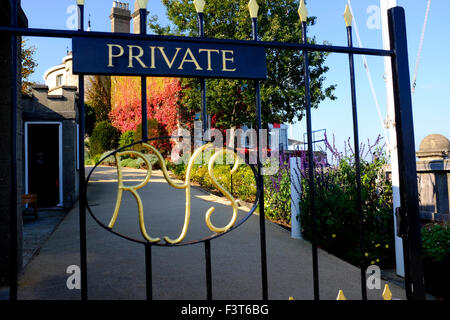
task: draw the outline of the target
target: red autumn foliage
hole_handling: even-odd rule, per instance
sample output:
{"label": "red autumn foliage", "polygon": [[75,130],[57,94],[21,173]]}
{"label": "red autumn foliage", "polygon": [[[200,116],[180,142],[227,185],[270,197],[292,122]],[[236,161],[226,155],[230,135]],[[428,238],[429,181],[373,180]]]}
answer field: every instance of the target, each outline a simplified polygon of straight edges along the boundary
{"label": "red autumn foliage", "polygon": [[[164,129],[169,136],[176,128],[180,119],[179,105],[178,103],[181,93],[181,85],[179,79],[173,78],[147,78],[147,113],[149,119],[155,119]],[[109,115],[113,126],[122,132],[131,130],[135,131],[137,127],[141,122],[141,97],[140,78],[134,77],[114,77],[112,81],[112,110]]]}

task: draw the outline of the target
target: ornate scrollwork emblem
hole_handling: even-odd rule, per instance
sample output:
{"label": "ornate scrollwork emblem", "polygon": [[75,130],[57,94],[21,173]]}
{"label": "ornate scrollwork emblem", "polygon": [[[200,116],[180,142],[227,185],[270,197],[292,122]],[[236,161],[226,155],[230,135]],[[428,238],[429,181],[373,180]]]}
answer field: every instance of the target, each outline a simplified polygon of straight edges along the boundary
{"label": "ornate scrollwork emblem", "polygon": [[[152,166],[143,153],[136,151],[128,151],[115,152],[118,181],[118,192],[114,211],[110,221],[107,227],[112,230],[119,214],[122,201],[122,196],[124,191],[130,192],[134,197],[137,203],[140,232],[146,241],[153,244],[159,243],[162,239],[151,237],[147,231],[144,218],[144,207],[140,196],[138,190],[144,187],[149,183],[152,173]],[[177,189],[185,189],[186,202],[184,223],[181,231],[178,237],[174,239],[165,236],[164,241],[168,244],[179,244],[184,240],[187,234],[189,226],[191,213],[191,176],[196,159],[206,150],[214,146],[211,143],[203,145],[196,150],[189,160],[183,184],[177,183],[170,177],[163,157],[157,149],[146,143],[142,143],[142,146],[156,155],[165,179],[170,186]],[[214,186],[230,201],[233,211],[231,219],[225,226],[221,227],[215,226],[211,221],[211,217],[215,210],[214,207],[209,208],[205,215],[205,223],[210,230],[215,233],[222,233],[226,232],[235,225],[238,214],[238,206],[236,201],[233,197],[223,186],[218,183],[213,171],[214,164],[220,156],[231,154],[234,158],[234,164],[231,170],[231,174],[235,173],[239,167],[239,158],[237,154],[230,150],[226,149],[220,149],[211,156],[208,165],[208,173]],[[122,167],[120,164],[120,158],[126,155],[130,155],[141,158],[145,163],[147,167],[147,171],[144,179],[138,184],[131,186],[125,186],[123,176]]]}

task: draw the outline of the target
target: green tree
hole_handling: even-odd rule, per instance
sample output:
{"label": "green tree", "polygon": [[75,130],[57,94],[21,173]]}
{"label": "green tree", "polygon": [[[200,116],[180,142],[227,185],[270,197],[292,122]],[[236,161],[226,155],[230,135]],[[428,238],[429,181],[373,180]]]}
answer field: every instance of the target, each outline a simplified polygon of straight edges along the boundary
{"label": "green tree", "polygon": [[34,83],[29,80],[29,76],[34,73],[35,70],[38,65],[34,57],[36,51],[36,47],[32,46],[26,46],[27,39],[23,38],[21,42],[21,50],[22,68],[21,72],[22,76],[22,92],[26,94],[30,92],[30,86]]}
{"label": "green tree", "polygon": [[87,135],[90,136],[91,136],[95,126],[96,122],[96,116],[94,107],[88,104],[86,104],[85,107],[85,130]]}
{"label": "green tree", "polygon": [[108,116],[111,109],[111,77],[105,76],[96,75],[88,78],[88,85],[86,91],[86,102],[95,109],[96,121],[104,121],[109,120]]}
{"label": "green tree", "polygon": [[96,124],[94,129],[90,138],[90,149],[89,151],[91,158],[106,151],[112,150],[116,149],[120,136],[120,132],[107,121],[101,121]]}
{"label": "green tree", "polygon": [[[303,61],[302,52],[272,49],[266,49],[268,73],[268,79],[261,82],[261,94],[264,123],[277,122],[291,122],[297,118],[302,119],[304,112],[305,99],[304,92]],[[216,127],[227,127],[253,122],[255,117],[254,98],[254,86],[252,81],[217,79],[209,79],[207,83],[208,112],[215,116]],[[247,7],[248,0],[208,0],[205,9],[205,36],[212,38],[251,39],[251,21]],[[264,41],[297,42],[301,40],[301,23],[298,16],[298,1],[290,0],[258,0],[259,7],[258,24],[260,39]],[[197,17],[192,0],[162,0],[167,9],[167,14],[173,26],[161,26],[156,21],[156,17],[152,17],[149,27],[158,34],[185,35],[197,36]],[[324,87],[325,75],[329,68],[324,64],[328,53],[318,52],[309,53],[311,72],[311,89],[312,107],[317,108],[320,102],[327,98],[336,99],[333,93],[336,85]],[[192,111],[200,111],[200,95],[198,81],[194,79],[183,79],[183,97],[182,102],[186,108]],[[315,25],[316,17],[311,17],[307,20],[309,25]],[[310,43],[317,43],[314,37],[309,39]]]}

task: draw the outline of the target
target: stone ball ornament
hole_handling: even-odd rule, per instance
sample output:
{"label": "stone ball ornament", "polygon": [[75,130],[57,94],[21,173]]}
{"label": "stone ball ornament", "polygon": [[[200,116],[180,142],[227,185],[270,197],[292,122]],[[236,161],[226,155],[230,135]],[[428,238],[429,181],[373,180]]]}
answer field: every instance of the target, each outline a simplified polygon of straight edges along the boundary
{"label": "stone ball ornament", "polygon": [[441,160],[450,157],[450,143],[449,139],[444,136],[440,134],[432,134],[425,137],[420,143],[419,150],[416,154],[419,159],[436,160]]}

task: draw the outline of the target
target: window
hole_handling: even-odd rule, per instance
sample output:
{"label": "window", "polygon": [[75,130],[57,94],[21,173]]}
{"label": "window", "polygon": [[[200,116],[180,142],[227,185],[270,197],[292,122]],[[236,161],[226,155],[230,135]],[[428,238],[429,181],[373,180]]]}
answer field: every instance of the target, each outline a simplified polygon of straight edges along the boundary
{"label": "window", "polygon": [[56,86],[62,86],[62,79],[63,75],[57,75],[56,80]]}

